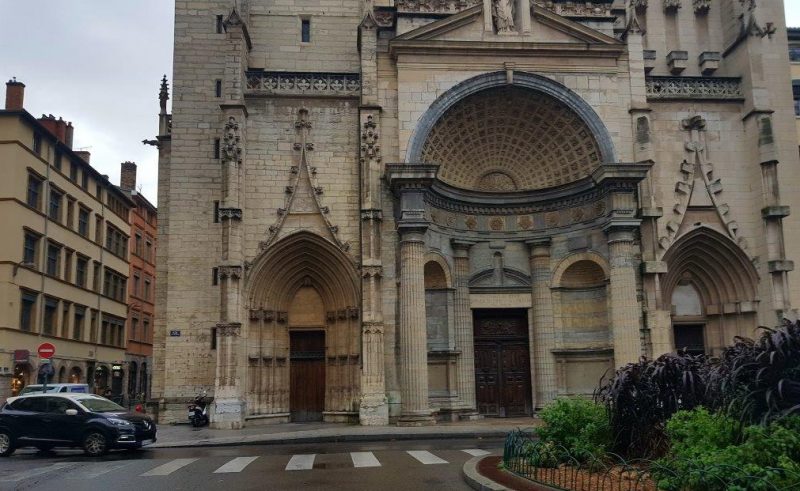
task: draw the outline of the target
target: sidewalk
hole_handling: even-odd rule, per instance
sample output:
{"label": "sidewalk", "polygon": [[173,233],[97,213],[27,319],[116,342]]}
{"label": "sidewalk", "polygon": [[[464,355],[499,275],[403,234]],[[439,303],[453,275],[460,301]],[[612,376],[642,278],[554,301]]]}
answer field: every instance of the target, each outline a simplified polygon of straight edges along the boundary
{"label": "sidewalk", "polygon": [[487,418],[475,421],[453,422],[445,422],[423,427],[369,426],[329,423],[295,423],[248,427],[241,430],[217,430],[206,427],[197,429],[187,425],[162,425],[158,427],[158,441],[149,448],[203,447],[266,444],[401,440],[422,439],[469,438],[502,438],[510,431],[517,428],[530,428],[539,424],[539,419],[525,417],[523,418]]}

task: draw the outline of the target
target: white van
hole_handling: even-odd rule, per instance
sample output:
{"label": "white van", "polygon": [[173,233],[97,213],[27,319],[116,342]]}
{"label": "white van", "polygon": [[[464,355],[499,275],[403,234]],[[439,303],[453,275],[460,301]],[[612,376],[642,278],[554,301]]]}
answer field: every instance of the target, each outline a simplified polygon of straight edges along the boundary
{"label": "white van", "polygon": [[[88,384],[64,383],[55,383],[53,384],[47,384],[47,393],[91,393]],[[18,395],[19,396],[35,393],[39,393],[44,392],[44,386],[41,384],[32,384],[23,388]]]}

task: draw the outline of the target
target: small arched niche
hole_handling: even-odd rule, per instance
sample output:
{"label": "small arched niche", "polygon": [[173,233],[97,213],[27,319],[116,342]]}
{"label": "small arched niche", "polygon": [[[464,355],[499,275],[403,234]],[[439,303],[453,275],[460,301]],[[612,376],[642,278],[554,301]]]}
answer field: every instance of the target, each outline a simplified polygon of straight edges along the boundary
{"label": "small arched niche", "polygon": [[604,270],[595,262],[591,260],[578,260],[572,264],[565,270],[560,279],[559,289],[560,295],[562,335],[562,348],[583,349],[601,347],[606,347],[610,345],[609,332],[607,286],[607,278]]}

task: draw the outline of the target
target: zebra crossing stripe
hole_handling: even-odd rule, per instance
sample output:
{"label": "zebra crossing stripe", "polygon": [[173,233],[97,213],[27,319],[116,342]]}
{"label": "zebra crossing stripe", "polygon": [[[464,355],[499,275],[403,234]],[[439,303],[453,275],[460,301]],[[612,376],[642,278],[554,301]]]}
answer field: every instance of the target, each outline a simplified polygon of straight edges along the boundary
{"label": "zebra crossing stripe", "polygon": [[380,467],[381,464],[372,452],[352,452],[350,453],[354,468],[367,467]]}
{"label": "zebra crossing stripe", "polygon": [[256,457],[238,457],[231,460],[220,467],[213,473],[236,473],[240,472],[251,463],[259,457],[255,456]]}
{"label": "zebra crossing stripe", "polygon": [[90,479],[98,477],[112,471],[118,470],[131,464],[135,461],[127,460],[125,461],[110,463],[98,463],[88,467],[78,472],[70,472],[70,475],[66,476],[66,479]]}
{"label": "zebra crossing stripe", "polygon": [[470,455],[475,457],[480,456],[488,455],[490,452],[480,449],[464,449],[462,451]]}
{"label": "zebra crossing stripe", "polygon": [[427,465],[432,464],[447,464],[448,462],[427,451],[407,451],[407,453],[420,462]]}
{"label": "zebra crossing stripe", "polygon": [[303,470],[309,470],[313,468],[313,466],[316,454],[303,454],[299,455],[293,455],[287,465],[285,469],[286,471]]}
{"label": "zebra crossing stripe", "polygon": [[140,475],[144,477],[149,476],[165,476],[198,460],[197,458],[186,458],[182,459],[175,459]]}

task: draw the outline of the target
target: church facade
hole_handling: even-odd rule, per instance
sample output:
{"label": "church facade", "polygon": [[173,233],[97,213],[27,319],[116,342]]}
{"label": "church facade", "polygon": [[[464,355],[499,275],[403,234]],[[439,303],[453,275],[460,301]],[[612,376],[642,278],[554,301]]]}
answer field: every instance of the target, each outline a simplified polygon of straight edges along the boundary
{"label": "church facade", "polygon": [[213,397],[211,425],[221,428],[309,420],[418,425],[444,420],[530,414],[556,397],[590,395],[604,372],[627,363],[681,349],[714,356],[737,335],[753,336],[757,325],[775,326],[800,303],[800,283],[790,275],[800,240],[800,223],[790,212],[798,198],[791,185],[800,179],[782,1],[755,0],[600,0],[585,2],[522,0],[289,0],[176,0],[172,115],[166,113],[166,86],[161,91],[157,313],[152,392],[163,422],[184,419],[186,401],[205,390]]}

